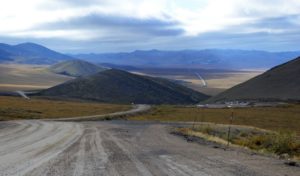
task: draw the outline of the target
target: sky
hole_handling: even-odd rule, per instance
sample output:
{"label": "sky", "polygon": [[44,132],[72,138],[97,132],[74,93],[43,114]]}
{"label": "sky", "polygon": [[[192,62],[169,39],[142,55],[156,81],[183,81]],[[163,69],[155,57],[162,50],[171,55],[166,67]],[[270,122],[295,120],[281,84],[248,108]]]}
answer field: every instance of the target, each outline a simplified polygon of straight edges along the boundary
{"label": "sky", "polygon": [[35,42],[64,53],[90,53],[125,52],[137,50],[148,50],[152,49],[169,50],[198,49],[216,48],[227,49],[264,50],[273,51],[285,51],[300,50],[300,0],[0,0],[0,43],[15,44],[25,42]]}

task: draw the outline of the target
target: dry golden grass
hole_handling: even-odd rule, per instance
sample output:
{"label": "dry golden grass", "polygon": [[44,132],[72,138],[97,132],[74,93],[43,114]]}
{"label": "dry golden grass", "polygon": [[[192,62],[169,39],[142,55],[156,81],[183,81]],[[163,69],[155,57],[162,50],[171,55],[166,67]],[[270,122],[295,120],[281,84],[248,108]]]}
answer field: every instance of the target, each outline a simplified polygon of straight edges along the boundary
{"label": "dry golden grass", "polygon": [[73,79],[72,77],[56,74],[52,73],[48,71],[47,70],[45,66],[26,65],[18,64],[0,64],[0,91],[4,91],[27,90],[31,90],[48,88],[53,86],[64,82],[68,80]]}
{"label": "dry golden grass", "polygon": [[300,104],[296,105],[291,105],[276,107],[267,107],[245,108],[223,109],[202,109],[193,107],[171,106],[163,105],[165,106],[156,106],[149,112],[151,113],[129,118],[135,120],[145,120],[168,121],[192,121],[209,122],[221,124],[229,124],[229,118],[232,112],[234,113],[234,117],[233,124],[240,125],[254,126],[255,127],[277,131],[281,131],[284,130],[289,131],[293,131],[300,135]]}
{"label": "dry golden grass", "polygon": [[[232,146],[240,146],[244,147],[264,153],[271,153],[283,156],[289,155],[285,157],[299,159],[300,155],[300,142],[296,137],[295,133],[287,132],[281,132],[277,133],[271,131],[261,130],[257,128],[253,128],[242,126],[235,125],[231,125],[231,132],[228,137],[228,126],[223,125],[211,124],[202,124],[194,127],[184,128],[176,128],[174,132],[187,136],[191,136],[226,145],[229,144]],[[227,142],[229,138],[229,143]]]}
{"label": "dry golden grass", "polygon": [[203,76],[208,86],[204,87],[202,81],[194,74],[189,73],[191,72],[171,72],[173,71],[167,72],[159,72],[160,74],[157,73],[156,70],[148,71],[150,70],[143,72],[144,71],[136,72],[131,72],[136,74],[145,75],[156,76],[165,78],[170,79],[184,81],[183,85],[200,92],[210,95],[215,95],[223,91],[236,85],[246,81],[264,72],[263,70],[232,71],[220,72],[213,72],[205,73],[205,76]]}
{"label": "dry golden grass", "polygon": [[91,115],[97,115],[127,110],[132,107],[129,105],[103,104],[97,103],[75,102],[65,101],[59,101],[40,99],[34,99],[26,100],[22,98],[14,97],[8,97],[0,96],[0,120],[28,119],[58,118],[71,117]]}
{"label": "dry golden grass", "polygon": [[210,78],[204,78],[207,84],[206,88],[202,86],[202,81],[198,79],[196,78],[198,77],[192,78],[188,78],[190,77],[178,79],[181,80],[188,82],[189,83],[185,84],[187,86],[193,89],[204,93],[210,95],[215,95],[222,92],[227,89],[246,81],[262,73],[262,71],[246,71],[242,72],[238,72],[218,73],[213,73]]}

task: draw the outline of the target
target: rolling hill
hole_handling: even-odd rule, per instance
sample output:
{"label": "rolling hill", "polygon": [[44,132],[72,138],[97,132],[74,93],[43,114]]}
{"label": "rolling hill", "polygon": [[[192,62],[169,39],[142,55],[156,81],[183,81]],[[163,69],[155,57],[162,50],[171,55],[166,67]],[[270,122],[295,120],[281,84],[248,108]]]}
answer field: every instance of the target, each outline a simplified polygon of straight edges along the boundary
{"label": "rolling hill", "polygon": [[208,102],[226,101],[235,100],[250,100],[273,101],[290,101],[288,100],[296,101],[300,101],[300,57],[295,59],[281,65],[277,66],[258,76],[236,86],[220,94],[209,99]]}
{"label": "rolling hill", "polygon": [[70,60],[66,61],[63,61],[49,67],[48,69],[52,72],[59,74],[63,74],[65,75],[77,77],[81,76],[85,76],[94,74],[98,72],[106,70],[107,68],[95,65],[91,63],[81,60]]}
{"label": "rolling hill", "polygon": [[27,64],[52,64],[62,60],[65,60],[74,59],[73,57],[59,53],[55,51],[49,49],[41,45],[36,44],[32,43],[24,43],[16,45],[14,45],[2,44],[4,43],[0,44],[0,62],[8,62]]}
{"label": "rolling hill", "polygon": [[91,100],[103,102],[116,103],[133,103],[156,104],[192,104],[207,99],[208,96],[172,82],[165,79],[151,77],[138,75],[123,71],[114,69],[110,69],[90,76],[82,77],[67,82],[43,91],[38,94],[41,96],[46,96],[64,98],[70,98]]}

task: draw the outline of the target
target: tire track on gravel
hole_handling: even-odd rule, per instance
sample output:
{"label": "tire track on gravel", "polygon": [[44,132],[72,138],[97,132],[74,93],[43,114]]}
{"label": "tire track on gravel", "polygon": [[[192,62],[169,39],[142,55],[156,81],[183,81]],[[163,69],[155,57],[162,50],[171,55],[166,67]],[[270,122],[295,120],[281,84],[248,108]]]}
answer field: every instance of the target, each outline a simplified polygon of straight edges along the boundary
{"label": "tire track on gravel", "polygon": [[39,166],[44,162],[49,160],[50,158],[54,157],[65,149],[71,144],[76,141],[81,134],[81,130],[80,125],[71,123],[68,124],[56,122],[53,123],[37,121],[25,121],[23,122],[28,123],[34,128],[30,132],[26,133],[20,135],[21,131],[15,135],[18,137],[14,141],[14,136],[10,135],[11,140],[6,144],[1,142],[0,165],[0,175],[23,175],[29,171]]}
{"label": "tire track on gravel", "polygon": [[122,175],[139,176],[151,176],[153,175],[164,176],[170,175],[175,176],[235,176],[240,175],[263,176],[280,176],[285,175],[294,176],[298,176],[300,172],[300,167],[289,167],[283,164],[282,160],[259,155],[252,155],[248,153],[233,149],[226,150],[214,148],[206,143],[203,144],[189,143],[177,136],[171,135],[167,124],[126,121],[86,122],[67,122],[47,121],[29,120],[27,121],[20,121],[0,122],[0,131],[3,138],[0,138],[0,176],[20,175],[33,176],[52,176],[57,175],[74,176],[78,176],[82,175],[87,176],[118,176]]}
{"label": "tire track on gravel", "polygon": [[133,175],[144,176],[152,176],[151,172],[145,167],[143,163],[136,158],[132,153],[130,153],[128,149],[120,143],[118,139],[112,135],[106,132],[104,132],[102,136],[102,138],[104,141],[104,146],[108,149],[109,149],[108,153],[110,153],[109,158],[110,162],[112,162],[111,164],[116,168],[120,175],[130,175],[135,176]]}

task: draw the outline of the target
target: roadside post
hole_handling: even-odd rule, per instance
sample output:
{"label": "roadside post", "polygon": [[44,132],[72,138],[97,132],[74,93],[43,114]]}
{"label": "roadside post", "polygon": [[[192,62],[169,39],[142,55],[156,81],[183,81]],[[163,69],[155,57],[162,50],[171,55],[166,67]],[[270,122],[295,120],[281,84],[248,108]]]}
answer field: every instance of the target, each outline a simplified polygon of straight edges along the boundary
{"label": "roadside post", "polygon": [[[233,117],[234,113],[233,115],[233,110],[232,110],[229,123],[228,130],[227,143],[227,147],[229,147],[230,141],[231,126],[233,121]],[[230,106],[226,106],[229,108],[233,107],[229,105]]]}
{"label": "roadside post", "polygon": [[[200,119],[199,124],[202,125],[203,125],[204,119],[204,106],[196,106],[197,110],[198,109],[200,110],[196,112],[200,112]],[[192,129],[195,130],[196,122],[198,118],[197,119],[198,115],[197,113],[194,118],[193,125],[192,124]]]}
{"label": "roadside post", "polygon": [[[196,114],[193,121],[192,129],[195,130],[195,125],[197,118],[197,114]],[[196,108],[198,109],[197,105]]]}

